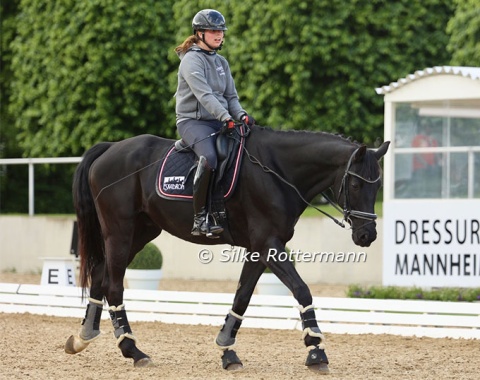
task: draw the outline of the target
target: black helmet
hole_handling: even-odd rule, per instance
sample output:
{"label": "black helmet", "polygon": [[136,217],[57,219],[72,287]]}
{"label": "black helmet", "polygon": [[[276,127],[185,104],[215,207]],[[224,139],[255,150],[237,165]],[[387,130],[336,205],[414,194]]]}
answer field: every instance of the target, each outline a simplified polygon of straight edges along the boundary
{"label": "black helmet", "polygon": [[219,12],[215,10],[211,9],[205,9],[198,12],[193,19],[192,26],[194,31],[199,30],[221,30],[226,31],[227,29],[225,19],[223,15]]}

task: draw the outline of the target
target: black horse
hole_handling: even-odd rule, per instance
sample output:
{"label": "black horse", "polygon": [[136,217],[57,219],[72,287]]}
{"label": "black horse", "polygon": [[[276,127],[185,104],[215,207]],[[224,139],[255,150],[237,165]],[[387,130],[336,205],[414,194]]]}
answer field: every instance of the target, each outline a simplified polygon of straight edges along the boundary
{"label": "black horse", "polygon": [[108,303],[117,343],[124,357],[133,358],[135,367],[151,365],[151,359],[136,347],[136,340],[129,325],[123,301],[123,281],[126,268],[137,252],[164,230],[181,239],[200,244],[228,244],[244,247],[247,252],[260,252],[260,260],[245,260],[233,304],[216,339],[216,343],[223,353],[222,360],[224,369],[236,369],[243,366],[232,347],[258,279],[267,267],[288,287],[298,302],[303,328],[303,340],[309,351],[305,365],[328,372],[328,360],[325,353],[324,338],[317,324],[310,291],[290,260],[266,260],[269,249],[284,253],[286,243],[293,237],[295,225],[307,205],[318,194],[331,189],[336,203],[342,207],[345,220],[352,226],[352,239],[356,245],[369,246],[376,238],[374,204],[380,184],[381,169],[378,162],[388,150],[388,141],[375,151],[341,136],[320,132],[290,131],[277,131],[254,126],[246,142],[244,161],[240,172],[238,188],[225,204],[228,217],[228,234],[224,234],[218,239],[190,235],[193,211],[191,202],[180,202],[163,199],[158,196],[155,187],[159,165],[174,141],[150,135],[142,135],[114,143],[99,143],[86,152],[75,173],[73,191],[79,231],[79,250],[81,259],[80,282],[84,290],[90,285],[89,302],[80,333],[67,339],[65,351],[71,354],[78,353],[99,336],[99,327],[104,297]]}

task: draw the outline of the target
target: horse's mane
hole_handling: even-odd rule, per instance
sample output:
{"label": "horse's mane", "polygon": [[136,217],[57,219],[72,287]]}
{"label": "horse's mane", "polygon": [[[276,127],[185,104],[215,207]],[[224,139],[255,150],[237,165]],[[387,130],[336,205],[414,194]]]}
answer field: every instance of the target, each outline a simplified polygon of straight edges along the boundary
{"label": "horse's mane", "polygon": [[[343,142],[358,148],[364,144],[359,142],[355,140],[350,136],[345,136],[339,133],[334,133],[322,131],[298,130],[280,130],[267,126],[261,126],[255,125],[254,128],[267,131],[271,131],[273,133],[279,133],[287,135],[298,135],[303,134],[315,136],[321,135],[330,138]],[[361,170],[359,174],[366,178],[372,178],[378,176],[379,167],[378,162],[374,155],[370,151],[370,154],[367,152],[364,157],[364,161]]]}
{"label": "horse's mane", "polygon": [[345,136],[342,134],[323,131],[299,130],[281,130],[275,129],[269,126],[264,126],[254,125],[256,129],[271,131],[276,133],[293,134],[291,135],[300,134],[322,135],[330,137],[341,140],[345,142],[348,142],[358,146],[363,144],[355,140],[350,136]]}

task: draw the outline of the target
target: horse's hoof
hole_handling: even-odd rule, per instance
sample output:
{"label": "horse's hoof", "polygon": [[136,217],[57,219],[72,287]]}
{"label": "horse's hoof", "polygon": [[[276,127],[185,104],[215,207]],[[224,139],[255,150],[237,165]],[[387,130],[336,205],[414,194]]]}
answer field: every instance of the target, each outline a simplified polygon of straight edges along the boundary
{"label": "horse's hoof", "polygon": [[226,349],[223,354],[221,358],[222,360],[222,365],[223,369],[230,371],[235,371],[243,369],[243,365],[241,361],[236,354],[235,350]]}
{"label": "horse's hoof", "polygon": [[80,338],[76,337],[72,334],[67,340],[65,346],[65,352],[68,354],[75,354],[82,351],[87,347],[89,343],[87,343],[83,342]]}
{"label": "horse's hoof", "polygon": [[320,364],[316,364],[308,366],[307,368],[310,370],[320,374],[328,374],[330,371],[327,363],[320,363]]}
{"label": "horse's hoof", "polygon": [[134,362],[134,367],[137,368],[142,368],[155,366],[152,360],[148,357],[144,357],[146,358],[139,359],[138,361]]}
{"label": "horse's hoof", "polygon": [[234,363],[236,364],[229,364],[226,368],[227,371],[239,371],[244,369],[243,364],[239,363]]}
{"label": "horse's hoof", "polygon": [[329,365],[328,359],[325,353],[325,350],[318,347],[318,346],[309,351],[305,364],[309,369],[318,373],[323,374],[328,374],[329,372],[328,363]]}

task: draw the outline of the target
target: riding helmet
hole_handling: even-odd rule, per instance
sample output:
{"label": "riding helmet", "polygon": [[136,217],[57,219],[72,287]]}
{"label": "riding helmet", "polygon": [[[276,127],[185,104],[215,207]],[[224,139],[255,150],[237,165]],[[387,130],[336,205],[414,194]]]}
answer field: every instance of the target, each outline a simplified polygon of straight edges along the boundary
{"label": "riding helmet", "polygon": [[192,27],[194,31],[199,30],[221,30],[226,31],[227,29],[225,19],[223,15],[219,12],[215,10],[211,9],[205,9],[198,12],[193,19],[192,23]]}

